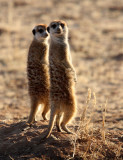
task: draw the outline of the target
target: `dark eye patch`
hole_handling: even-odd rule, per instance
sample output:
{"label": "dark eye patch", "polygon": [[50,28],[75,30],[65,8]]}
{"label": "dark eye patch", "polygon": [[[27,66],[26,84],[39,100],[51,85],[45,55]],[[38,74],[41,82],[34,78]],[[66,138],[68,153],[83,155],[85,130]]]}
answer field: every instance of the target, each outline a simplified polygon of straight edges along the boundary
{"label": "dark eye patch", "polygon": [[61,22],[61,26],[63,29],[65,25],[62,23]]}
{"label": "dark eye patch", "polygon": [[39,33],[43,33],[44,30],[43,29],[39,29],[38,31]]}
{"label": "dark eye patch", "polygon": [[54,24],[52,25],[50,26],[55,29],[56,28],[56,24]]}

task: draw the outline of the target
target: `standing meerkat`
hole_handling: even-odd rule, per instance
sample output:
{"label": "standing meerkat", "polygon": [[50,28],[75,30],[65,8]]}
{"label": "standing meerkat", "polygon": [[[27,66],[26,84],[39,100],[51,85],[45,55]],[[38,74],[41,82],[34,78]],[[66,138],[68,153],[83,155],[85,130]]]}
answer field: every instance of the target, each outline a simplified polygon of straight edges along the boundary
{"label": "standing meerkat", "polygon": [[58,131],[61,132],[62,130],[60,129],[62,129],[68,133],[71,133],[67,127],[67,123],[71,120],[75,113],[76,109],[75,87],[75,85],[76,75],[74,69],[74,68],[72,64],[70,50],[69,52],[68,35],[68,29],[67,25],[64,21],[58,20],[56,20],[51,22],[48,28],[48,30],[50,34],[51,42],[50,40],[49,55],[49,61],[50,81],[50,107],[51,112],[50,115],[50,119],[48,129],[42,139],[47,138],[50,136],[52,129],[54,125],[55,117],[56,119],[56,126]]}
{"label": "standing meerkat", "polygon": [[30,115],[28,121],[30,124],[34,122],[35,120],[36,111],[37,111],[39,105],[42,104],[44,105],[42,115],[43,119],[46,120],[46,114],[49,110],[49,79],[48,60],[48,37],[47,26],[43,24],[40,24],[36,26],[35,27],[32,31],[34,38],[30,46],[28,54],[27,69],[28,84],[30,100],[31,100],[31,108]]}

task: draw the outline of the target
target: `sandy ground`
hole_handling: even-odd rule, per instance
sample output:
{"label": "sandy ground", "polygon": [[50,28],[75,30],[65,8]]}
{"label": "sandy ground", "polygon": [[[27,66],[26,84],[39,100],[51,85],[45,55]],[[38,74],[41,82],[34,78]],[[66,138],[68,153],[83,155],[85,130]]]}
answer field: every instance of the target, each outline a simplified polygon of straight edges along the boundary
{"label": "sandy ground", "polygon": [[[71,129],[74,130],[73,126],[77,126],[85,106],[89,87],[92,93],[92,97],[89,103],[87,111],[87,120],[93,111],[92,122],[95,129],[99,129],[102,128],[102,112],[106,107],[105,127],[106,133],[110,132],[111,134],[116,133],[119,135],[119,145],[123,141],[121,133],[123,129],[123,0],[69,0],[67,1],[63,0],[59,1],[55,0],[45,0],[45,4],[43,0],[21,0],[23,1],[16,0],[10,1],[4,0],[0,0],[0,78],[0,143],[1,141],[0,150],[0,159],[7,159],[7,155],[14,155],[15,159],[19,159],[15,156],[19,149],[15,152],[8,152],[12,149],[15,140],[16,144],[20,142],[18,138],[22,139],[25,145],[25,137],[27,140],[29,132],[34,139],[37,134],[39,136],[42,131],[47,126],[48,122],[38,121],[43,119],[38,112],[37,117],[38,122],[31,128],[23,133],[18,131],[23,126],[28,117],[30,109],[30,105],[27,88],[26,65],[28,49],[32,38],[32,29],[36,24],[43,23],[49,24],[53,19],[61,19],[67,21],[69,28],[69,39],[72,57],[77,74],[76,95],[77,93],[78,110],[77,114],[71,125]],[[64,134],[55,133],[56,136],[60,137],[59,146],[64,139],[66,145],[62,144],[67,146]],[[67,152],[67,148],[65,152],[63,149],[60,157],[64,159]],[[31,153],[30,156],[25,158],[26,159],[41,157],[37,154],[34,154],[31,158]],[[27,146],[35,148],[33,141],[33,139]],[[13,143],[6,150],[6,145],[10,145],[11,139]],[[52,145],[52,150],[58,145]],[[51,143],[55,142],[51,137]],[[40,125],[45,127],[40,129]],[[37,148],[36,153],[40,150]],[[95,99],[93,95],[97,95]],[[19,155],[20,159],[24,159]],[[96,105],[94,108],[95,102],[96,100]],[[8,159],[12,159],[10,156]],[[121,152],[120,156],[123,155]],[[65,135],[69,138],[69,136]],[[50,142],[46,142],[45,144]]]}

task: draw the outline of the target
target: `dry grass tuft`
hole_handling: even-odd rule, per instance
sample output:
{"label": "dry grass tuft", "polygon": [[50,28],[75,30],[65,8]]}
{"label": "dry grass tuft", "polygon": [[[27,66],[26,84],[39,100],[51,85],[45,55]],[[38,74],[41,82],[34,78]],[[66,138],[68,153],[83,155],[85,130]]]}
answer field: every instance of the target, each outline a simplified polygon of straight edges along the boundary
{"label": "dry grass tuft", "polygon": [[[73,150],[73,154],[72,158],[74,159],[78,153],[79,151],[79,157],[80,157],[85,160],[88,159],[107,159],[111,158],[112,159],[116,159],[121,157],[121,142],[119,145],[115,145],[117,144],[111,142],[111,140],[109,140],[109,135],[108,131],[106,134],[105,125],[106,116],[107,104],[107,99],[105,104],[102,108],[102,127],[96,129],[93,122],[93,118],[96,107],[96,96],[94,92],[92,93],[91,89],[88,89],[88,93],[84,109],[83,110],[82,116],[80,117],[80,121],[77,131],[76,129],[76,134],[73,138],[73,144],[74,148]],[[90,115],[90,117],[87,117],[87,109],[91,107],[93,110]],[[108,139],[105,138],[108,137]]]}
{"label": "dry grass tuft", "polygon": [[105,144],[106,144],[105,135],[105,125],[106,113],[107,103],[107,99],[106,102],[104,106],[104,110],[102,107],[102,120],[103,118],[102,125],[102,139]]}

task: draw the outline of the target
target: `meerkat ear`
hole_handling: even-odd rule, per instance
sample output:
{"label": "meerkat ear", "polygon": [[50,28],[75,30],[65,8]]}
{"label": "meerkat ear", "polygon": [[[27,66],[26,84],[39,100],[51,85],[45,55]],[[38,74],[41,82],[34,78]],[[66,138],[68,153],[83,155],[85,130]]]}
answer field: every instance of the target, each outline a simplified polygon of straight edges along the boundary
{"label": "meerkat ear", "polygon": [[51,28],[47,27],[47,30],[50,34],[50,29]]}
{"label": "meerkat ear", "polygon": [[33,35],[35,35],[35,29],[32,30]]}

